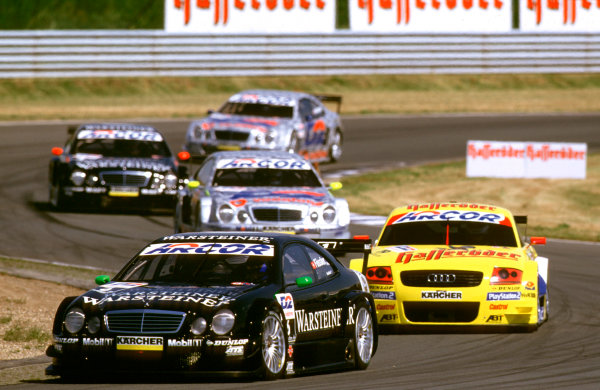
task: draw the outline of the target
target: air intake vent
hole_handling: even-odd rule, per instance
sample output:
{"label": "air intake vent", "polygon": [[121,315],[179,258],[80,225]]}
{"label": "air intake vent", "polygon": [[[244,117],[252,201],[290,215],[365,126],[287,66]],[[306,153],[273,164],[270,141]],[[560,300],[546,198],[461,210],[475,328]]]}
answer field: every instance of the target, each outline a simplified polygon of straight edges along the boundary
{"label": "air intake vent", "polygon": [[138,310],[133,310],[111,311],[106,313],[107,327],[108,331],[113,332],[117,332],[127,334],[146,334],[169,333],[177,333],[179,330],[185,318],[185,313],[181,312],[153,310],[147,310],[142,309]]}

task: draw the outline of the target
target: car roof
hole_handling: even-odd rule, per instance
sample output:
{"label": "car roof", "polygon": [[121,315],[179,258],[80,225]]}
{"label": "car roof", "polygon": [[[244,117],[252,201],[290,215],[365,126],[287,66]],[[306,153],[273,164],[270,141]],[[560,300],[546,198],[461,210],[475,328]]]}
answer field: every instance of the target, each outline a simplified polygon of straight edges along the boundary
{"label": "car roof", "polygon": [[250,232],[228,231],[221,232],[196,232],[178,233],[166,236],[157,239],[152,243],[181,242],[227,242],[256,243],[271,244],[279,246],[291,241],[302,241],[306,243],[315,243],[306,237],[283,233],[267,232]]}
{"label": "car roof", "polygon": [[389,218],[400,215],[406,214],[410,212],[429,212],[449,210],[466,211],[489,212],[503,215],[507,217],[512,217],[512,213],[508,209],[493,205],[468,202],[448,202],[444,203],[440,202],[438,203],[432,203],[412,204],[399,207],[393,210],[390,214]]}
{"label": "car roof", "polygon": [[215,152],[210,155],[216,159],[235,159],[258,158],[288,159],[299,160],[306,160],[301,156],[297,154],[284,151],[268,150],[245,150],[243,151],[223,151]]}
{"label": "car roof", "polygon": [[126,130],[137,131],[158,132],[158,130],[151,126],[126,123],[85,123],[87,124],[82,124],[78,127],[77,131],[88,130]]}

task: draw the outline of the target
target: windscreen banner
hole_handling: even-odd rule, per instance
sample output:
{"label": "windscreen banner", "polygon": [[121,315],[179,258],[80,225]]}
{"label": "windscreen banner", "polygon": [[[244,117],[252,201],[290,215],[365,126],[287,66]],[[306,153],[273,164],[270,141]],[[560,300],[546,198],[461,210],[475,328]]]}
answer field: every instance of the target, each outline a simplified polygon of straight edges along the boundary
{"label": "windscreen banner", "polygon": [[466,169],[466,177],[524,178],[581,179],[586,179],[587,143],[522,142],[488,141],[477,140],[470,140],[467,144]]}
{"label": "windscreen banner", "polygon": [[429,33],[444,32],[471,33],[479,32],[494,33],[504,33],[512,31],[512,0],[349,0],[350,30],[357,32],[425,32]]}
{"label": "windscreen banner", "polygon": [[525,32],[600,32],[600,0],[521,0],[519,12],[520,14],[520,31]]}
{"label": "windscreen banner", "polygon": [[335,0],[165,0],[165,31],[169,33],[296,33],[331,33],[335,31],[335,12],[336,4]]}

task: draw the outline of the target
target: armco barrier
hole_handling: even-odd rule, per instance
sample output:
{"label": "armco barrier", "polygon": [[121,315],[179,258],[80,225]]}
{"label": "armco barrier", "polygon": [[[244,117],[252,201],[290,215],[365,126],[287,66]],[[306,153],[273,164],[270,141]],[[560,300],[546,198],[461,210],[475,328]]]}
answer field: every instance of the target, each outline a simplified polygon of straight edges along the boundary
{"label": "armco barrier", "polygon": [[567,33],[453,34],[383,34],[340,32],[331,34],[234,35],[184,34],[168,34],[161,30],[70,30],[38,30],[34,31],[0,31],[0,78],[71,77],[180,76],[334,75],[354,74],[535,73],[600,72],[600,33]]}

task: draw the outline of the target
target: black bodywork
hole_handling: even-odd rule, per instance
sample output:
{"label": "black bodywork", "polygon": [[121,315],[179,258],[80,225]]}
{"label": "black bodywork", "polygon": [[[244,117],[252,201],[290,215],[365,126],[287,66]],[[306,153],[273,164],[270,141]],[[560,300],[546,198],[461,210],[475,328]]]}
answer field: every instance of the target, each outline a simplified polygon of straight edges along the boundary
{"label": "black bodywork", "polygon": [[49,165],[49,198],[51,205],[58,209],[77,207],[95,208],[100,207],[116,207],[120,206],[134,209],[173,208],[176,200],[177,190],[186,174],[184,166],[179,164],[162,135],[153,127],[141,125],[114,123],[92,123],[69,129],[69,136],[63,148],[54,147]]}
{"label": "black bodywork", "polygon": [[[173,372],[225,374],[262,374],[264,370],[261,350],[262,322],[270,313],[279,317],[285,334],[285,367],[281,375],[292,375],[324,370],[366,368],[357,363],[354,351],[356,311],[360,308],[366,308],[373,320],[372,355],[377,349],[377,328],[374,302],[363,275],[345,267],[324,247],[339,248],[352,244],[362,245],[361,240],[328,240],[319,244],[307,238],[278,233],[257,233],[222,232],[218,233],[183,233],[163,237],[153,242],[137,254],[112,280],[78,297],[66,297],[57,310],[53,328],[54,343],[46,351],[53,361],[46,374],[67,377],[84,373],[101,374],[107,372]],[[81,330],[71,334],[65,327],[65,315],[74,308],[80,308],[85,316]],[[224,334],[216,334],[217,324],[216,315],[228,310],[235,316],[233,327]],[[198,324],[200,316],[206,320],[206,330],[200,334],[192,333],[193,324]],[[143,270],[145,258],[159,260],[156,266]],[[95,321],[100,323],[98,331],[91,335],[89,324]],[[252,256],[268,247],[268,255]],[[199,254],[185,253],[196,250]]]}

